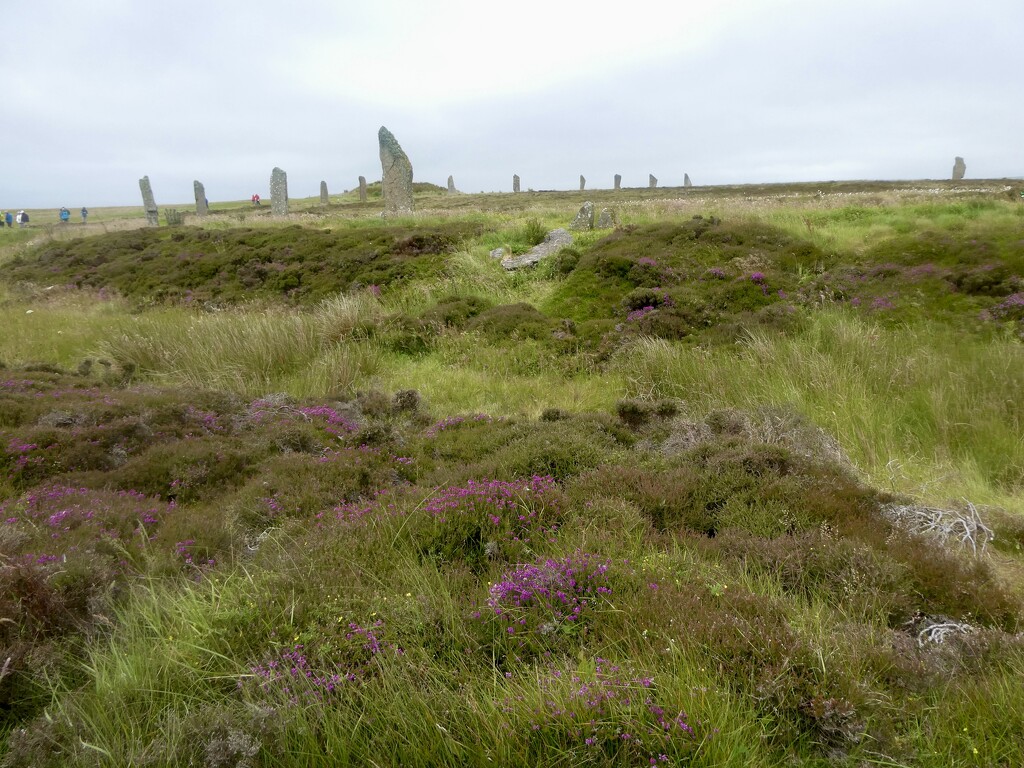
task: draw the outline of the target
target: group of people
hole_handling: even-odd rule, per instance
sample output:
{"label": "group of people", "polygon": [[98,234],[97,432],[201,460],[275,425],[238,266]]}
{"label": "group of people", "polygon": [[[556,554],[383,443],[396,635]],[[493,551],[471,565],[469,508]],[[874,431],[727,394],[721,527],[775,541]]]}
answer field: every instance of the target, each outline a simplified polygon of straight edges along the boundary
{"label": "group of people", "polygon": [[15,214],[9,211],[0,214],[0,229],[5,225],[10,229],[16,222],[20,228],[28,225],[29,221],[29,214],[22,209]]}
{"label": "group of people", "polygon": [[[63,223],[67,223],[70,218],[70,211],[65,207],[61,207],[59,214],[60,221]],[[83,224],[86,223],[88,212],[87,208],[83,206],[80,212]]]}
{"label": "group of people", "polygon": [[[0,211],[0,229],[5,225],[9,228],[13,227],[15,223],[20,227],[24,227],[28,225],[30,221],[30,216],[25,210],[20,210],[15,214],[10,211],[4,212]],[[65,207],[59,208],[59,220],[63,223],[67,223],[70,219],[70,211]],[[87,208],[83,206],[80,211],[82,223],[86,223],[88,212]]]}

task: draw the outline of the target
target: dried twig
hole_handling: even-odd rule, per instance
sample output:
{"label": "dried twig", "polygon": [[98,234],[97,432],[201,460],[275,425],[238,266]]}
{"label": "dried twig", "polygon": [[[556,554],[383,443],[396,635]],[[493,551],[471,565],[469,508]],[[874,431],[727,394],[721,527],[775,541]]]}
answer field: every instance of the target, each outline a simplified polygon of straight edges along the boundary
{"label": "dried twig", "polygon": [[885,517],[899,527],[916,534],[933,537],[944,544],[952,539],[965,548],[969,547],[975,556],[983,554],[988,545],[994,538],[994,532],[982,520],[974,504],[967,501],[967,512],[944,510],[924,506],[891,504],[883,506],[882,512]]}

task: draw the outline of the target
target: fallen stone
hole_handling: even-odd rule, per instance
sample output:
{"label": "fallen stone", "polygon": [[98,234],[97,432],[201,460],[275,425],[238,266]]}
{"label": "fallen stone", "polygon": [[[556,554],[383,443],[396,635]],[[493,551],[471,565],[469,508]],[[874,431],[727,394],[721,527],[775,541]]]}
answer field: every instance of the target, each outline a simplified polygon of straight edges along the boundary
{"label": "fallen stone", "polygon": [[504,257],[505,249],[501,247],[493,249],[489,253],[489,257],[496,259],[500,259]]}
{"label": "fallen stone", "polygon": [[272,171],[270,183],[271,205],[272,216],[288,216],[288,200],[287,177],[286,172],[276,166]]}
{"label": "fallen stone", "polygon": [[329,198],[327,185],[326,181],[321,180],[320,185],[320,201],[321,205],[326,206],[329,204]]}
{"label": "fallen stone", "polygon": [[363,203],[367,202],[367,184],[366,180],[364,176],[359,176],[359,201]]}
{"label": "fallen stone", "polygon": [[533,266],[542,259],[554,254],[563,248],[572,244],[574,238],[566,229],[560,228],[548,232],[543,242],[533,248],[529,252],[516,256],[509,256],[502,259],[501,266],[510,271],[526,266]]}
{"label": "fallen stone", "polygon": [[618,224],[618,220],[617,215],[614,209],[604,208],[601,212],[596,227],[599,229],[615,228]]}
{"label": "fallen stone", "polygon": [[197,216],[206,216],[208,213],[208,204],[204,186],[200,181],[196,180],[194,182],[194,192],[196,207],[196,212]]}
{"label": "fallen stone", "polygon": [[412,213],[413,207],[413,169],[411,163],[394,136],[386,127],[381,126],[378,133],[380,156],[382,167],[382,194],[384,201],[384,213],[388,215]]}
{"label": "fallen stone", "polygon": [[157,208],[148,176],[144,176],[139,182],[141,192],[148,226],[154,227],[159,226],[159,212]]}
{"label": "fallen stone", "polygon": [[966,171],[966,167],[963,157],[956,156],[952,174],[952,180],[958,181],[963,179]]}
{"label": "fallen stone", "polygon": [[595,212],[594,202],[588,201],[582,205],[569,227],[574,230],[590,230],[594,228]]}

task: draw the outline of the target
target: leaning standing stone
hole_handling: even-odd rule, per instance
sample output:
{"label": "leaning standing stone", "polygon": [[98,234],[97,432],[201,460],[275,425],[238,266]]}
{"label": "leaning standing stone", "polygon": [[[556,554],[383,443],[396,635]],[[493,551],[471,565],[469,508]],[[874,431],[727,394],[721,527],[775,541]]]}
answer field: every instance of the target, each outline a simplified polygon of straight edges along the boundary
{"label": "leaning standing stone", "polygon": [[966,167],[963,157],[956,156],[952,176],[952,180],[957,181],[961,180],[964,178]]}
{"label": "leaning standing stone", "polygon": [[320,201],[321,205],[326,206],[329,204],[329,198],[327,185],[326,181],[322,180],[320,184]]}
{"label": "leaning standing stone", "polygon": [[657,186],[658,180],[653,174],[649,174],[649,188],[656,188]]}
{"label": "leaning standing stone", "polygon": [[684,173],[684,182],[683,187],[688,188],[692,187],[692,183],[688,174]]}
{"label": "leaning standing stone", "polygon": [[276,166],[272,171],[270,183],[271,204],[272,214],[276,216],[284,216],[288,215],[288,201],[287,178],[286,172]]}
{"label": "leaning standing stone", "polygon": [[204,185],[200,181],[196,180],[194,182],[194,192],[196,207],[196,212],[197,216],[206,216],[208,213],[208,203],[206,197]]}
{"label": "leaning standing stone", "polygon": [[363,203],[367,202],[367,184],[366,180],[364,176],[359,176],[359,201]]}
{"label": "leaning standing stone", "polygon": [[411,213],[413,209],[413,169],[407,156],[392,133],[382,125],[378,133],[379,147],[383,173],[382,180],[382,193],[384,201],[385,214],[404,214]]}
{"label": "leaning standing stone", "polygon": [[520,193],[520,177],[517,175],[513,175],[513,193]]}
{"label": "leaning standing stone", "polygon": [[579,188],[580,192],[585,190],[586,181],[585,177],[581,174],[579,178]]}
{"label": "leaning standing stone", "polygon": [[595,212],[594,204],[590,201],[586,201],[579,210],[576,216],[570,226],[571,229],[578,230],[589,230],[594,228]]}
{"label": "leaning standing stone", "polygon": [[621,179],[622,178],[620,174],[615,174],[614,179],[614,190],[621,190]]}
{"label": "leaning standing stone", "polygon": [[154,227],[159,226],[159,213],[157,208],[148,176],[144,176],[139,182],[140,188],[142,195],[147,222],[149,226]]}
{"label": "leaning standing stone", "polygon": [[457,192],[455,185],[454,179],[452,175],[449,175],[447,182],[447,190],[448,194],[456,194]]}

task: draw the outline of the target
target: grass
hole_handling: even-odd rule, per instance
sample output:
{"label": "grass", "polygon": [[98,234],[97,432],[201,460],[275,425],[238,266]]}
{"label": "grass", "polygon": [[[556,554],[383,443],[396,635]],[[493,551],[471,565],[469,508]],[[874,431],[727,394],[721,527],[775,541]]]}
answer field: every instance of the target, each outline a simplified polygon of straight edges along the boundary
{"label": "grass", "polygon": [[[578,234],[573,248],[530,271],[507,273],[488,251],[521,252],[576,213],[580,193],[456,195],[421,189],[415,216],[382,222],[351,193],[293,203],[294,217],[278,222],[242,203],[185,227],[130,231],[134,219],[96,213],[109,232],[0,244],[6,279],[0,290],[0,475],[0,765],[281,766],[322,765],[1019,765],[1022,670],[1024,429],[1016,392],[1024,389],[1021,208],[997,181],[964,188],[938,181],[585,192],[599,206],[616,205],[622,229]],[[893,516],[892,503],[978,513],[994,537],[979,553]],[[285,288],[251,269],[277,260],[303,289]],[[942,644],[923,640],[943,621],[953,627]]]}

